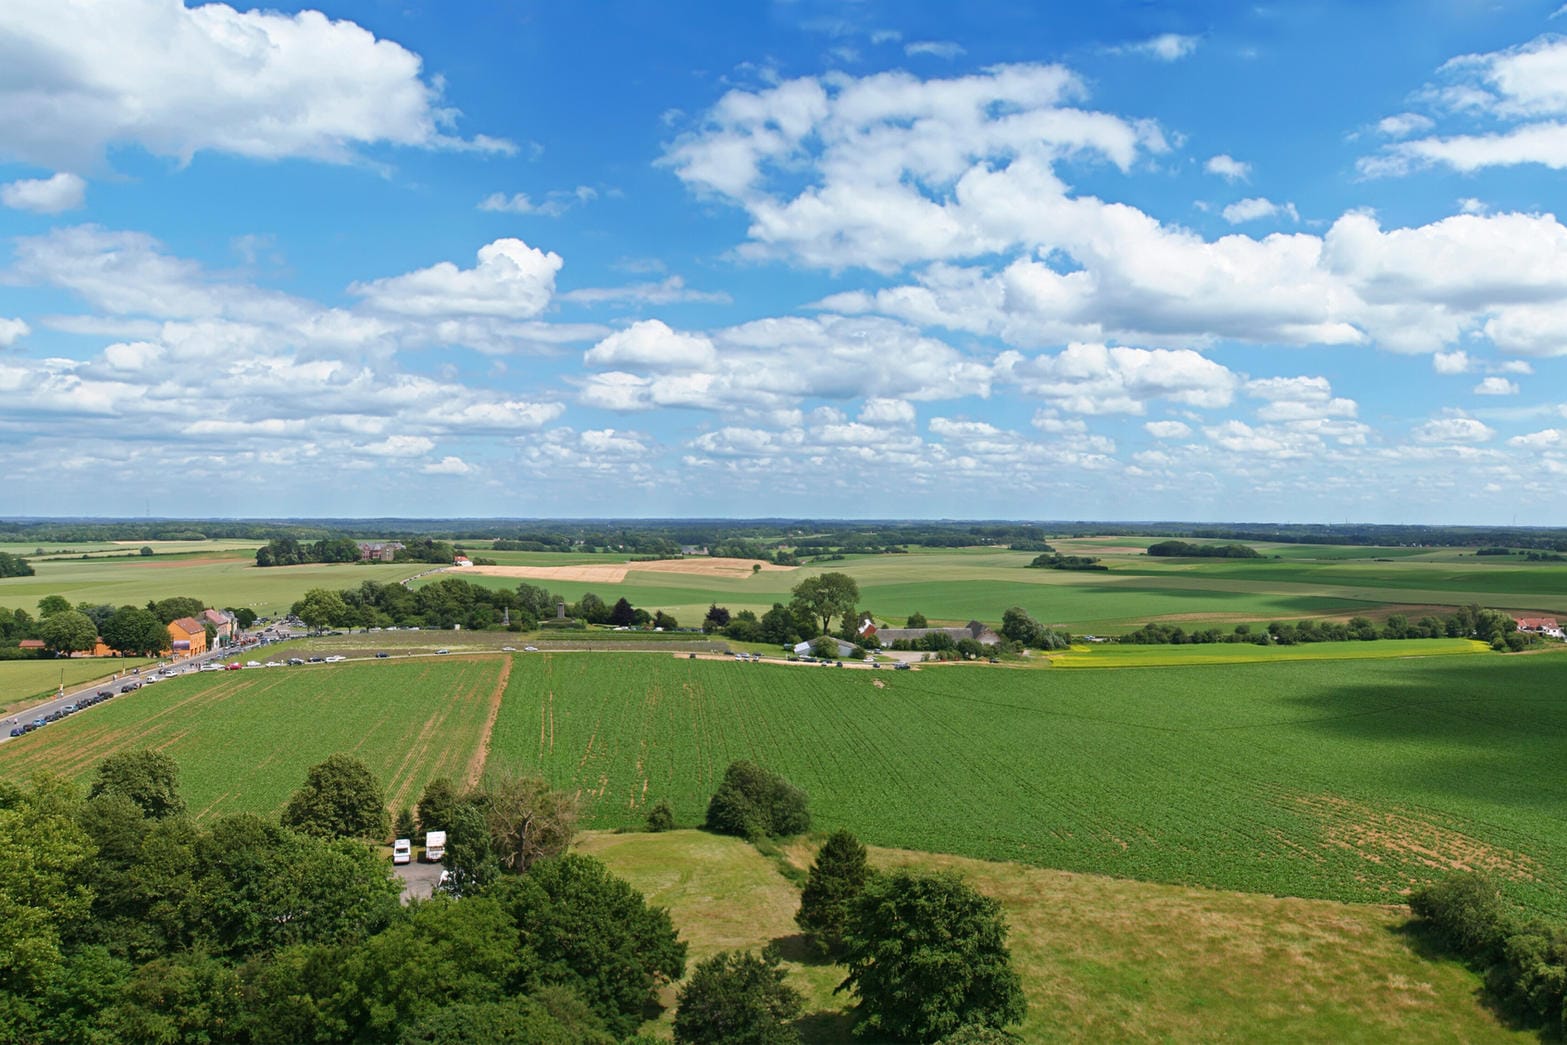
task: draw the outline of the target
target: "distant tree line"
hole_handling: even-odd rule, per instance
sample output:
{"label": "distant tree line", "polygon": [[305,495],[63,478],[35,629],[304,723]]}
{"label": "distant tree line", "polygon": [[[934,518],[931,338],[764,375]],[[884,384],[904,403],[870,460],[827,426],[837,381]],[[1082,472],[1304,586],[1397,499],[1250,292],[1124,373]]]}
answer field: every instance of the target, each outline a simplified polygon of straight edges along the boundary
{"label": "distant tree line", "polygon": [[[354,563],[364,561],[358,541],[347,537],[328,537],[305,545],[291,537],[275,537],[256,552],[257,567],[284,566],[312,563]],[[395,551],[395,561],[452,564],[455,553],[454,547],[450,542],[424,537],[407,537],[397,541],[405,546]]]}
{"label": "distant tree line", "polygon": [[1109,568],[1102,564],[1098,557],[1067,555],[1052,552],[1038,556],[1028,564],[1028,568],[1043,568],[1074,571],[1105,571]]}
{"label": "distant tree line", "polygon": [[1467,638],[1487,642],[1496,650],[1518,651],[1540,643],[1538,638],[1518,631],[1516,620],[1507,613],[1468,604],[1445,616],[1425,615],[1413,621],[1403,614],[1390,614],[1381,627],[1365,616],[1352,617],[1346,622],[1324,620],[1276,621],[1255,630],[1248,624],[1238,624],[1229,633],[1213,627],[1188,631],[1177,624],[1151,623],[1114,639],[1121,644],[1156,645],[1239,643],[1290,645],[1326,642],[1392,640],[1430,638]]}
{"label": "distant tree line", "polygon": [[1233,543],[1220,545],[1196,544],[1178,540],[1167,540],[1150,545],[1147,550],[1147,555],[1161,557],[1245,558],[1262,558],[1261,554],[1251,547]]}

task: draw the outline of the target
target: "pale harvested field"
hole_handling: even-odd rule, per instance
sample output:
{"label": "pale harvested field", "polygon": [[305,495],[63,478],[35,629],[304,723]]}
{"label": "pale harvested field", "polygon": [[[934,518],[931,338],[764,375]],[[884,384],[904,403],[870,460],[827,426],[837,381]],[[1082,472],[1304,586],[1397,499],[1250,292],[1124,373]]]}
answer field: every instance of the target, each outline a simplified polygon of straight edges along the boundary
{"label": "pale harvested field", "polygon": [[440,572],[475,574],[523,579],[534,579],[614,584],[625,582],[628,573],[674,573],[702,576],[737,578],[749,576],[757,565],[764,572],[788,572],[798,568],[745,559],[700,557],[695,558],[550,567],[536,566],[485,566],[453,567]]}

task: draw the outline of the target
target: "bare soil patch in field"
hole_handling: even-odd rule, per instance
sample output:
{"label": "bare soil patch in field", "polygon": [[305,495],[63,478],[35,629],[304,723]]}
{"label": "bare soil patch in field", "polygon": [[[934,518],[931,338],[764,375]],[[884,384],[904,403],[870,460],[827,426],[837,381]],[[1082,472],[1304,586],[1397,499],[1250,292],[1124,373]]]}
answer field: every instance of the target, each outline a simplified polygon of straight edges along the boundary
{"label": "bare soil patch in field", "polygon": [[1497,847],[1465,834],[1400,811],[1377,809],[1330,794],[1298,796],[1296,803],[1321,821],[1326,845],[1352,851],[1373,863],[1411,863],[1434,871],[1484,872],[1519,880],[1536,880],[1540,869],[1537,862],[1524,854]]}
{"label": "bare soil patch in field", "polygon": [[538,579],[592,583],[618,584],[624,582],[628,572],[677,573],[697,576],[742,577],[750,575],[756,566],[767,572],[790,571],[797,568],[746,559],[701,557],[695,558],[562,566],[486,566],[454,567],[439,572],[466,573],[524,579]]}

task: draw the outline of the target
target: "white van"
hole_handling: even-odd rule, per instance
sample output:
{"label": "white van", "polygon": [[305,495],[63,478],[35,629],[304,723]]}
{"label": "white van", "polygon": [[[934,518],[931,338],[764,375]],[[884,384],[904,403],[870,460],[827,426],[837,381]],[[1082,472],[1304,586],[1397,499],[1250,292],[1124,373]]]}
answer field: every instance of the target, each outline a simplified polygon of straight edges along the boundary
{"label": "white van", "polygon": [[411,860],[411,840],[406,838],[401,838],[394,841],[392,860],[394,864],[409,864]]}
{"label": "white van", "polygon": [[428,862],[440,862],[443,858],[446,839],[446,831],[428,831],[426,837],[424,860]]}

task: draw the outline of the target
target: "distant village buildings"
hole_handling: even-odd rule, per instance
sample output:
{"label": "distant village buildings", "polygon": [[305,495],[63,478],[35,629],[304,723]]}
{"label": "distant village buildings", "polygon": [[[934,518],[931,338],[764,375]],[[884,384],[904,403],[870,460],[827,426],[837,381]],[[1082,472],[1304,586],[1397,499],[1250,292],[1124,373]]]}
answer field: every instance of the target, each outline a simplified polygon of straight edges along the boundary
{"label": "distant village buildings", "polygon": [[403,550],[406,546],[401,542],[358,542],[361,560],[379,562],[394,562],[397,552]]}

